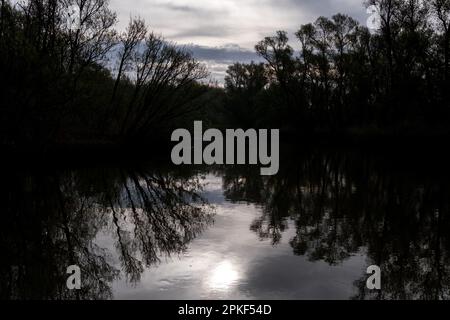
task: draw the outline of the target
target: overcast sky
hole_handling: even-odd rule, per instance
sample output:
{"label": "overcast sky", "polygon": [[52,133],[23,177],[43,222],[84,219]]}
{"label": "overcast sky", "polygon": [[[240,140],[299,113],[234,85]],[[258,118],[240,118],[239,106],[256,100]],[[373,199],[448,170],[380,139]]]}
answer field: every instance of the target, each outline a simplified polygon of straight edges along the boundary
{"label": "overcast sky", "polygon": [[118,29],[124,29],[130,17],[138,15],[146,20],[152,30],[162,34],[167,39],[182,44],[190,45],[196,57],[207,64],[214,78],[221,81],[227,65],[235,61],[248,62],[257,58],[253,51],[254,45],[266,36],[271,35],[277,30],[287,30],[292,37],[301,24],[312,22],[321,15],[330,17],[334,14],[339,12],[348,14],[363,23],[368,16],[361,0],[125,0],[110,0],[112,9],[116,11],[119,19]]}

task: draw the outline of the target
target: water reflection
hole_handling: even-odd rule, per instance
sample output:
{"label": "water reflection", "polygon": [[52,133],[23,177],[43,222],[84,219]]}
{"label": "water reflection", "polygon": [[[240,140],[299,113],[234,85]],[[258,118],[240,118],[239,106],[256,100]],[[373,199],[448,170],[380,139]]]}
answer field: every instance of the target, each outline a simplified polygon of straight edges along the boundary
{"label": "water reflection", "polygon": [[208,285],[214,290],[220,290],[225,291],[229,289],[239,278],[239,273],[236,269],[234,265],[229,261],[226,260],[221,262],[214,268],[209,276]]}
{"label": "water reflection", "polygon": [[[446,160],[438,161],[404,155],[371,154],[314,150],[300,154],[293,154],[283,157],[279,175],[271,177],[260,177],[258,167],[227,167],[200,174],[187,168],[174,170],[155,166],[144,168],[113,168],[73,170],[3,170],[0,194],[3,218],[0,242],[2,257],[0,264],[0,299],[77,299],[136,298],[171,299],[222,298],[238,299],[261,298],[446,299],[450,297],[450,197],[449,172]],[[372,264],[381,265],[383,291],[370,292],[365,287],[365,269]],[[83,275],[81,291],[67,291],[65,267],[73,264],[80,265]]]}
{"label": "water reflection", "polygon": [[245,172],[234,172],[229,169],[224,178],[225,195],[232,201],[247,201],[260,204],[263,212],[251,225],[251,229],[262,239],[270,239],[274,245],[280,242],[290,220],[295,224],[295,235],[288,240],[295,255],[305,256],[312,262],[323,261],[332,266],[339,266],[346,260],[364,250],[367,258],[367,266],[374,264],[381,266],[383,277],[383,291],[370,292],[364,287],[367,277],[362,269],[361,278],[354,283],[358,290],[355,299],[448,299],[450,295],[450,215],[449,208],[450,192],[447,167],[440,167],[435,158],[427,161],[405,157],[391,157],[345,153],[316,151],[296,158],[286,158],[279,176],[264,179],[249,169]]}
{"label": "water reflection", "polygon": [[[138,281],[144,269],[156,264],[163,257],[184,252],[189,242],[212,222],[212,209],[200,195],[202,184],[197,177],[183,176],[168,171],[108,169],[36,173],[17,172],[3,173],[2,180],[1,201],[3,209],[3,224],[1,242],[2,259],[0,273],[1,299],[103,299],[112,297],[111,283],[123,274],[131,283]],[[75,264],[81,268],[83,285],[81,290],[70,291],[65,287],[66,267]],[[113,241],[114,252],[109,251],[95,242],[99,231],[107,232]],[[118,269],[113,263],[113,256],[120,261]]]}

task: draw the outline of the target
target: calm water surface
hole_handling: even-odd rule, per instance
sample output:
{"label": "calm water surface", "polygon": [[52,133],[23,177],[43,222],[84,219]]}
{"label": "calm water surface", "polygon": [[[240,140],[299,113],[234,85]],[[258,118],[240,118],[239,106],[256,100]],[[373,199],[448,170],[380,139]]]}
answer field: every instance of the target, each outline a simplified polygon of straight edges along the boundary
{"label": "calm water surface", "polygon": [[324,299],[331,298],[346,299],[355,294],[354,281],[359,279],[362,275],[366,260],[362,250],[338,266],[331,266],[323,261],[311,262],[307,257],[294,255],[289,241],[295,237],[295,221],[287,217],[283,224],[285,229],[281,234],[281,238],[275,245],[272,239],[261,238],[249,228],[261,217],[263,207],[254,204],[242,202],[233,203],[226,199],[222,185],[222,177],[218,176],[208,175],[204,181],[206,185],[204,195],[215,208],[214,224],[190,244],[186,252],[145,270],[139,283],[133,286],[124,281],[119,281],[114,284],[114,297],[121,299],[296,299]]}
{"label": "calm water surface", "polygon": [[[448,299],[450,292],[449,250],[450,246],[450,187],[447,170],[441,163],[431,166],[420,161],[406,165],[404,161],[388,158],[384,155],[368,155],[352,152],[312,151],[306,154],[284,157],[279,175],[271,177],[261,177],[257,167],[195,168],[166,168],[156,165],[128,168],[120,167],[47,170],[21,169],[5,170],[2,174],[3,225],[0,242],[3,255],[1,260],[0,297],[6,299],[327,299]],[[366,268],[373,264],[381,265],[383,290],[376,292],[365,290]],[[65,289],[66,267],[75,264],[81,267],[83,288],[76,292]]]}

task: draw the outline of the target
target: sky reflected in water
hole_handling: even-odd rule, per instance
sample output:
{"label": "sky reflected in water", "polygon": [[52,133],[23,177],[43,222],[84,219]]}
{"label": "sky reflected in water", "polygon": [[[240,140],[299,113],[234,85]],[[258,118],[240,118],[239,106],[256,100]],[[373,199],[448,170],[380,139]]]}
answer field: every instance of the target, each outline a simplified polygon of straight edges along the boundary
{"label": "sky reflected in water", "polygon": [[[0,262],[0,298],[7,299],[399,299],[448,299],[450,294],[450,170],[444,158],[427,165],[426,154],[422,158],[403,154],[397,157],[373,154],[315,150],[310,152],[284,156],[278,176],[262,177],[258,168],[241,166],[220,168],[166,167],[150,164],[140,167],[124,167],[32,170],[16,168],[0,172],[2,179],[0,194],[3,216],[0,244],[3,258]],[[380,265],[382,276],[382,291],[369,291],[366,287],[366,268],[371,265]],[[74,264],[80,267],[82,274],[82,289],[77,291],[66,290],[67,267]]]}
{"label": "sky reflected in water", "polygon": [[356,294],[354,283],[363,275],[368,265],[363,254],[356,254],[339,266],[330,266],[323,262],[309,262],[305,257],[293,255],[289,240],[295,235],[295,227],[292,220],[288,222],[289,227],[283,234],[283,240],[275,246],[268,240],[260,240],[249,227],[255,219],[261,215],[261,208],[255,205],[242,202],[232,203],[226,200],[222,188],[223,182],[220,176],[208,175],[204,181],[206,185],[204,195],[216,209],[213,225],[197,238],[191,242],[186,253],[162,262],[156,266],[145,270],[141,282],[135,285],[129,284],[125,281],[119,281],[114,284],[114,297],[120,299],[328,299],[347,299]]}

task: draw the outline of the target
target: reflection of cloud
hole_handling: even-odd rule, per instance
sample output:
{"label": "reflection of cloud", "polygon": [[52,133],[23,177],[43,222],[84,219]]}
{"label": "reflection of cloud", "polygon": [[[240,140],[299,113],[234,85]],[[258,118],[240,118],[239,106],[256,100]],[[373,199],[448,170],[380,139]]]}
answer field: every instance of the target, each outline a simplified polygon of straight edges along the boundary
{"label": "reflection of cloud", "polygon": [[[310,262],[304,257],[289,255],[282,256],[282,264],[280,256],[275,255],[262,257],[254,262],[254,266],[251,273],[247,273],[246,281],[239,283],[238,290],[246,292],[261,299],[278,299],[283,296],[286,299],[347,299],[355,293],[354,281],[360,276],[362,267],[365,263],[365,255],[354,255],[339,266],[331,266],[323,262]],[[289,250],[286,244],[281,244],[281,248],[277,247],[278,252],[283,248]]]}

